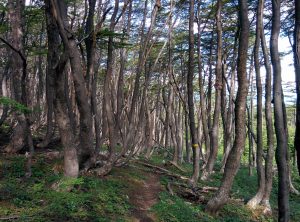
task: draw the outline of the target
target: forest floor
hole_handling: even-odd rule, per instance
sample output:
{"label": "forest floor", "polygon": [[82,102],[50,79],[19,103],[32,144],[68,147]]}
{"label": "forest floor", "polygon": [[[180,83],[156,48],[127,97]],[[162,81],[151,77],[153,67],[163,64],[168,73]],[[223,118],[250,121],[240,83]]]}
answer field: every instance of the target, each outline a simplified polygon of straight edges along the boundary
{"label": "forest floor", "polygon": [[[176,178],[171,174],[189,177],[192,169],[190,164],[182,164],[179,169],[157,154],[150,160],[141,159],[131,161],[128,165],[114,169],[108,176],[101,178],[87,174],[75,179],[63,179],[63,160],[57,151],[50,150],[46,152],[38,152],[33,159],[32,178],[25,178],[25,170],[26,160],[23,155],[12,155],[0,154],[0,221],[26,221],[30,222],[65,221],[139,221],[143,222],[160,221],[188,222],[199,221],[219,222],[228,221],[254,221],[276,221],[276,189],[277,178],[275,181],[271,199],[273,211],[273,216],[262,216],[259,210],[252,211],[245,207],[245,202],[255,194],[257,184],[255,174],[249,177],[247,168],[242,166],[237,175],[233,186],[231,198],[228,204],[221,210],[217,216],[213,217],[205,213],[205,205],[220,184],[222,174],[217,172],[206,182],[199,182],[196,189],[191,188],[186,181]],[[300,214],[300,196],[291,195],[290,201],[291,211],[291,221],[299,222]],[[300,177],[296,177],[294,185],[300,189]],[[159,168],[167,170],[166,174]]]}

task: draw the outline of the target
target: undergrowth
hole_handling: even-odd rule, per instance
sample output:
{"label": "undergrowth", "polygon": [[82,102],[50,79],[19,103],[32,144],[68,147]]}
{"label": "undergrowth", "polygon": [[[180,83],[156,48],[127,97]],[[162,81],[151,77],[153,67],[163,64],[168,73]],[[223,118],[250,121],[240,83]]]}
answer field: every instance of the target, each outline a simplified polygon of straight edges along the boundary
{"label": "undergrowth", "polygon": [[[114,168],[110,175],[104,178],[100,178],[90,175],[82,176],[76,179],[65,179],[62,174],[63,159],[50,160],[41,155],[37,155],[34,160],[32,169],[33,177],[25,179],[25,160],[23,156],[0,156],[0,218],[15,216],[17,221],[39,222],[58,221],[89,221],[93,222],[102,221],[132,221],[132,211],[134,207],[130,203],[128,194],[137,189],[140,182],[146,180],[147,171],[152,170],[136,163],[120,168]],[[210,197],[214,195],[214,190],[205,194],[205,201],[200,203],[183,198],[176,195],[172,196],[166,189],[160,193],[158,202],[150,210],[155,215],[157,221],[184,222],[204,221],[211,222],[237,222],[260,221],[265,222],[276,221],[277,205],[277,180],[275,176],[271,199],[271,204],[274,213],[274,217],[268,217],[249,210],[244,204],[255,194],[257,187],[257,179],[255,171],[250,177],[247,167],[242,165],[235,178],[229,203],[224,206],[217,216],[213,217],[205,213],[205,206]],[[168,164],[168,160],[155,154],[149,162],[167,169],[175,173],[190,177],[193,165],[184,163],[180,166],[185,172],[182,172],[171,164]],[[199,181],[198,186],[219,187],[223,175],[219,172],[220,166],[219,160],[213,174],[207,182]],[[300,196],[290,195],[291,221],[299,221],[300,215]],[[300,180],[294,168],[294,186],[300,190]],[[161,174],[161,183],[164,188],[172,179]],[[149,161],[144,159],[141,161]]]}
{"label": "undergrowth", "polygon": [[17,221],[33,221],[31,222],[59,221],[125,221],[129,214],[131,205],[129,205],[128,198],[124,192],[127,186],[126,181],[119,177],[113,176],[102,179],[91,176],[86,176],[75,179],[66,179],[62,176],[62,172],[54,173],[57,164],[61,164],[61,160],[47,163],[43,158],[39,158],[34,164],[32,169],[33,175],[30,179],[25,179],[24,165],[25,161],[22,157],[9,157],[5,159],[1,159],[0,190],[0,217],[7,217],[13,215],[18,217]]}

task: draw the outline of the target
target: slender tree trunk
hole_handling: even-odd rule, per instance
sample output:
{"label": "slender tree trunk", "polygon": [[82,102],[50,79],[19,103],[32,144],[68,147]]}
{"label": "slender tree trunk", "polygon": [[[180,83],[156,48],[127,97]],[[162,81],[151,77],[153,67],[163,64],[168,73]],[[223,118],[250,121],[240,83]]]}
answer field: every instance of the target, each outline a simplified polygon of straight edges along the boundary
{"label": "slender tree trunk", "polygon": [[279,54],[278,49],[278,39],[280,31],[280,0],[272,0],[272,25],[270,45],[271,54],[271,58],[273,69],[274,82],[273,85],[274,107],[275,130],[277,142],[276,157],[276,162],[278,166],[278,175],[279,179],[278,184],[278,211],[279,209],[278,221],[289,221],[289,182],[288,173],[287,150],[287,133],[285,127],[283,112],[284,114],[282,97],[281,72],[281,67]]}
{"label": "slender tree trunk", "polygon": [[195,121],[194,108],[194,97],[193,88],[194,66],[194,0],[190,0],[189,11],[189,58],[188,65],[187,86],[188,103],[189,115],[189,121],[191,138],[193,151],[193,174],[191,180],[192,184],[196,186],[199,176],[199,172],[200,168],[199,163],[199,155],[200,151],[198,143],[198,141],[196,133]]}
{"label": "slender tree trunk", "polygon": [[[4,69],[4,72],[1,77],[1,96],[6,97],[8,97],[8,91],[7,84],[8,78],[9,64],[7,63]],[[7,105],[3,105],[2,108],[2,112],[0,120],[0,128],[2,125],[5,121],[8,116],[9,107]]]}
{"label": "slender tree trunk", "polygon": [[[203,126],[203,130],[205,143],[206,151],[210,150],[210,145],[211,147],[210,141],[209,130],[208,126],[208,122],[205,97],[204,92],[203,80],[202,73],[203,72],[202,67],[202,62],[201,43],[201,34],[202,34],[200,18],[200,7],[201,1],[199,1],[198,10],[198,21],[197,25],[198,25],[198,38],[197,45],[198,59],[198,63],[199,83],[200,101],[201,113],[202,121],[199,122],[201,122]],[[206,156],[210,154],[206,152]]]}
{"label": "slender tree trunk", "polygon": [[246,0],[239,0],[239,17],[241,29],[239,41],[238,61],[237,66],[238,86],[238,90],[236,99],[235,114],[236,121],[235,122],[235,140],[232,148],[229,155],[225,168],[224,174],[222,179],[222,183],[219,189],[212,199],[207,203],[206,211],[212,214],[214,214],[227,202],[234,178],[236,174],[239,167],[240,163],[241,156],[245,145],[246,133],[244,128],[245,124],[246,102],[248,91],[248,85],[246,68],[247,60],[247,56],[249,33],[248,6]]}
{"label": "slender tree trunk", "polygon": [[54,89],[55,80],[53,77],[53,76],[46,75],[46,93],[47,111],[47,131],[45,136],[42,142],[38,144],[37,143],[37,147],[41,147],[42,148],[47,147],[51,140],[54,132],[54,119],[53,115],[54,109],[54,101],[55,87]]}
{"label": "slender tree trunk", "polygon": [[185,139],[186,155],[186,162],[189,163],[191,162],[191,148],[189,144],[189,123],[188,114],[189,113],[185,112]]}
{"label": "slender tree trunk", "polygon": [[296,105],[296,125],[295,138],[294,145],[297,152],[297,161],[299,176],[300,174],[300,17],[299,13],[300,9],[300,0],[294,0],[295,4],[295,20],[294,41],[293,49],[294,53],[294,61],[296,85],[297,100]]}
{"label": "slender tree trunk", "polygon": [[[210,54],[208,63],[209,67],[208,87],[207,98],[207,102],[208,126],[209,132],[210,132],[212,127],[211,120],[211,112],[212,92],[213,84],[212,86],[213,71],[213,67],[212,69],[213,63],[212,59],[213,57],[213,51],[214,35],[214,31],[211,32],[210,50]],[[207,151],[207,158],[209,158],[209,154],[211,151],[211,147],[205,149],[209,149]]]}
{"label": "slender tree trunk", "polygon": [[266,180],[265,191],[264,196],[261,202],[265,209],[264,208],[264,213],[271,213],[271,207],[269,199],[271,194],[273,177],[273,170],[274,148],[274,133],[272,115],[271,95],[272,93],[272,72],[270,63],[268,50],[264,33],[264,29],[262,29],[261,36],[261,43],[263,52],[264,60],[264,65],[266,70],[266,74],[265,97],[265,113],[267,132],[267,155],[265,167],[265,174]]}
{"label": "slender tree trunk", "polygon": [[252,133],[252,129],[253,109],[253,77],[251,72],[250,75],[250,107],[247,108],[248,123],[248,144],[249,148],[248,155],[248,161],[249,175],[252,176],[253,174],[253,169],[252,171],[254,164],[253,153],[255,153],[254,150],[254,145]]}
{"label": "slender tree trunk", "polygon": [[228,141],[227,143],[227,147],[223,148],[225,149],[225,153],[223,157],[221,170],[219,171],[224,172],[225,167],[230,150],[232,146],[234,136],[233,138],[234,111],[234,104],[235,88],[236,68],[236,63],[238,51],[238,40],[240,29],[238,26],[235,37],[234,49],[234,53],[233,58],[231,64],[231,77],[229,95],[228,104],[227,117],[227,121],[224,134]]}
{"label": "slender tree trunk", "polygon": [[258,185],[258,190],[256,194],[247,204],[250,208],[256,208],[260,203],[263,197],[265,189],[265,173],[263,163],[263,133],[262,120],[263,120],[262,116],[263,112],[262,107],[262,87],[260,69],[259,55],[260,43],[260,39],[262,30],[263,12],[263,8],[264,4],[263,0],[259,0],[258,3],[257,9],[256,36],[254,50],[254,60],[256,76],[257,98],[257,136],[257,151],[256,156],[257,154],[256,161],[257,165]]}
{"label": "slender tree trunk", "polygon": [[[113,76],[114,55],[113,36],[110,36],[108,42],[107,71],[105,76],[104,87],[104,101],[103,101],[105,108],[107,124],[108,125],[109,139],[110,144],[109,147],[110,157],[113,161],[113,157],[115,154],[115,150],[117,142],[117,138],[115,123],[113,113],[113,107],[112,102],[113,104],[112,95],[112,90],[113,84],[112,86]],[[113,32],[115,28],[117,15],[119,8],[119,0],[115,0],[115,4],[113,13],[111,18],[110,25],[110,31]]]}
{"label": "slender tree trunk", "polygon": [[213,170],[215,162],[217,158],[218,150],[218,146],[219,138],[218,140],[219,132],[219,120],[221,109],[221,102],[222,80],[222,30],[221,17],[222,1],[218,0],[217,3],[216,21],[217,27],[217,52],[216,71],[215,94],[215,105],[213,123],[211,131],[210,139],[210,143],[211,147],[208,162],[205,168],[201,177],[202,180],[206,180]]}

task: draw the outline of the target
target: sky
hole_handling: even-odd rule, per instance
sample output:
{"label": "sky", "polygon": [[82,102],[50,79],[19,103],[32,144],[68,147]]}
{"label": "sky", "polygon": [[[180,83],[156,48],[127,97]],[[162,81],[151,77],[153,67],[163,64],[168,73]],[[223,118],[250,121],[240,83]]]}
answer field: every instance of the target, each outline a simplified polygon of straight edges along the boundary
{"label": "sky", "polygon": [[[282,78],[283,82],[295,82],[295,75],[293,63],[293,55],[291,52],[290,54],[285,56],[281,59],[282,73]],[[280,38],[279,41],[279,51],[282,52],[286,52],[291,51],[292,48],[291,47],[289,41],[287,37],[283,38]]]}

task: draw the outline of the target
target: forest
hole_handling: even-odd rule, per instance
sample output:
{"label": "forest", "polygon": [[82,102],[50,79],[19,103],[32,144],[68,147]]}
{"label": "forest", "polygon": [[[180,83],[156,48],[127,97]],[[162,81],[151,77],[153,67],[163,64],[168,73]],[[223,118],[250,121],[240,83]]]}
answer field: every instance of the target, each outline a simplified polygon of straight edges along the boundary
{"label": "forest", "polygon": [[34,222],[61,221],[161,221],[186,222],[201,221],[218,222],[300,221],[300,0],[64,0],[0,0],[0,221],[30,221]]}

